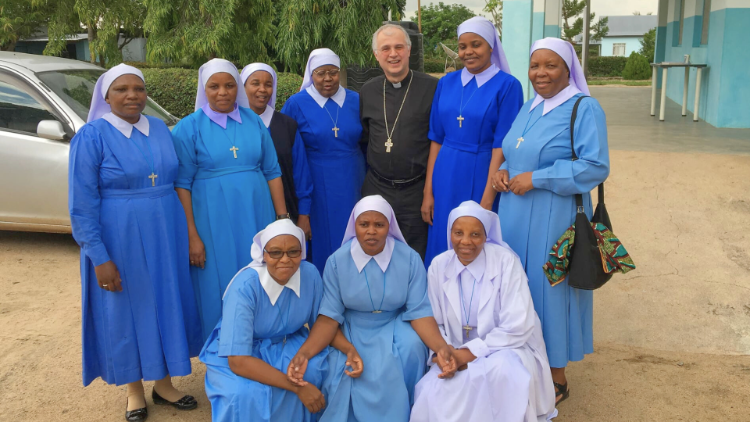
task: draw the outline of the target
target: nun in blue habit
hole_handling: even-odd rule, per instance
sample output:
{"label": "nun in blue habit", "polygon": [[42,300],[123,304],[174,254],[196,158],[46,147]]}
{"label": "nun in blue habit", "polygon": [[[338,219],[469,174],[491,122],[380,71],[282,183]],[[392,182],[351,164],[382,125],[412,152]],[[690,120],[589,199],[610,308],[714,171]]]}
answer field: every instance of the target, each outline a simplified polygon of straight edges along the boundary
{"label": "nun in blue habit", "polygon": [[179,159],[179,169],[175,185],[187,217],[190,251],[191,274],[199,306],[203,339],[207,338],[219,320],[221,313],[221,298],[232,277],[251,259],[250,252],[253,237],[275,219],[288,217],[285,204],[280,170],[273,142],[268,131],[259,116],[251,110],[236,67],[230,62],[222,59],[213,59],[200,67],[195,111],[180,121],[172,132],[176,152]]}
{"label": "nun in blue habit", "polygon": [[570,121],[574,103],[590,93],[572,44],[556,38],[546,38],[533,43],[528,74],[537,95],[525,103],[504,140],[503,151],[506,160],[493,178],[493,187],[502,192],[498,211],[505,240],[519,256],[529,278],[529,285],[535,309],[540,319],[558,401],[569,396],[564,370],[569,361],[578,361],[593,350],[592,320],[593,316],[593,292],[571,288],[566,281],[552,287],[541,269],[549,258],[549,252],[564,231],[574,223],[576,213],[575,194],[582,194],[585,211],[590,219],[592,206],[589,192],[608,177],[610,167],[605,113],[596,99],[589,97],[581,101],[575,122],[574,144],[578,160],[572,161],[570,130]]}
{"label": "nun in blue habit", "polygon": [[141,380],[157,380],[152,394],[156,404],[170,403],[181,409],[195,408],[197,401],[173,388],[170,377],[191,374],[190,358],[196,356],[202,344],[195,298],[189,274],[186,217],[172,185],[178,174],[178,163],[169,129],[161,120],[141,115],[147,100],[143,75],[137,68],[121,64],[102,74],[95,87],[87,123],[71,141],[69,164],[69,208],[74,238],[81,247],[83,384],[88,385],[97,377],[110,384],[127,385],[126,419],[132,421],[144,420],[148,414]]}
{"label": "nun in blue habit", "polygon": [[329,373],[323,388],[328,404],[319,421],[326,422],[404,422],[408,421],[416,384],[424,374],[429,357],[428,350],[437,351],[432,359],[443,371],[437,376],[442,379],[453,376],[457,368],[452,349],[443,338],[434,319],[427,293],[426,271],[418,253],[407,246],[389,203],[377,194],[359,200],[351,214],[342,245],[328,260],[323,277],[324,295],[318,318],[309,337],[290,365],[288,373],[291,382],[301,382],[308,358],[329,344],[334,346],[329,355]]}
{"label": "nun in blue habit", "polygon": [[321,390],[327,371],[327,347],[310,359],[304,379],[305,386],[297,386],[289,381],[286,374],[288,365],[308,336],[308,327],[315,323],[323,294],[322,280],[314,265],[305,261],[305,236],[303,230],[286,218],[271,224],[253,238],[252,253],[253,261],[233,278],[224,295],[222,318],[215,328],[199,357],[206,365],[205,389],[212,406],[212,421],[217,422],[240,422],[244,421],[265,422],[311,422],[316,420],[314,413],[320,411],[326,403]]}
{"label": "nun in blue habit", "polygon": [[349,214],[360,197],[360,191],[365,175],[365,160],[359,143],[362,131],[359,108],[359,93],[340,87],[340,59],[334,52],[326,48],[311,51],[306,67],[303,83],[299,92],[287,99],[281,112],[295,119],[305,147],[313,185],[310,219],[312,237],[311,242],[312,261],[322,274],[328,258],[338,247],[345,230]]}
{"label": "nun in blue habit", "polygon": [[497,193],[491,186],[490,179],[500,165],[502,158],[502,142],[523,102],[522,88],[518,80],[512,76],[494,25],[484,17],[474,17],[464,22],[458,27],[459,55],[465,66],[460,72],[449,73],[439,81],[431,110],[429,139],[433,141],[430,152],[422,211],[423,218],[429,225],[428,242],[424,265],[428,267],[434,257],[448,249],[443,237],[450,212],[464,201],[473,200],[486,209],[497,211]]}

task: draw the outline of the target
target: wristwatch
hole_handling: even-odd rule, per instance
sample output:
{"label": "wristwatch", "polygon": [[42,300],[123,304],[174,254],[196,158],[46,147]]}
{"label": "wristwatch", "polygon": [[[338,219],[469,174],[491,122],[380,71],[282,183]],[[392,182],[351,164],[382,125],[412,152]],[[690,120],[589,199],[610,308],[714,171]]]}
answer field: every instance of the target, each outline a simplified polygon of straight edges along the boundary
{"label": "wristwatch", "polygon": [[276,217],[276,220],[286,219],[290,219],[291,217],[289,213],[284,214],[278,215]]}

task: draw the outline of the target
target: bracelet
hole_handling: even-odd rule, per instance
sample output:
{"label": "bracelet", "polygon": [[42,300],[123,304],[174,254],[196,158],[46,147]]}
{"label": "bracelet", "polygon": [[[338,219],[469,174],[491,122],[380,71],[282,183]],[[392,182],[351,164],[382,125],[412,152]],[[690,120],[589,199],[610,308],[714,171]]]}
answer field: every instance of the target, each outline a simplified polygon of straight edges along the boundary
{"label": "bracelet", "polygon": [[289,213],[284,214],[278,215],[276,217],[276,220],[287,219],[291,219],[291,217]]}

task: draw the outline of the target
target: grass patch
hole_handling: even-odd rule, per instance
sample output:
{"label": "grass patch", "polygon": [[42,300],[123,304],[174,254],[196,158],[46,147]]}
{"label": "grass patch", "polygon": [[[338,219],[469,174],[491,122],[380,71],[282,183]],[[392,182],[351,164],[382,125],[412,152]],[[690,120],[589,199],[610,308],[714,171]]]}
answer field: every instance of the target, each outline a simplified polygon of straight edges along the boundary
{"label": "grass patch", "polygon": [[587,84],[591,86],[612,85],[635,86],[651,86],[651,80],[634,80],[612,79],[595,79],[593,78],[589,80],[588,79]]}

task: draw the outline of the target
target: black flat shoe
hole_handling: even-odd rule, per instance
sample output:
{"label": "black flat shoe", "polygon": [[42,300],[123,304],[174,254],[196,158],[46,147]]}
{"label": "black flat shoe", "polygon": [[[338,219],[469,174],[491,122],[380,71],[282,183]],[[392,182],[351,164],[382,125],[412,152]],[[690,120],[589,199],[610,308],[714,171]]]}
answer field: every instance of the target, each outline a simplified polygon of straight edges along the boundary
{"label": "black flat shoe", "polygon": [[154,404],[163,405],[171,405],[179,410],[191,410],[197,408],[197,402],[193,396],[187,395],[184,396],[179,400],[175,402],[171,402],[161,397],[153,388],[152,393],[152,397]]}
{"label": "black flat shoe", "polygon": [[[148,411],[146,407],[141,408],[130,411],[126,410],[125,417],[126,421],[135,422],[143,421],[147,419],[148,415]],[[126,405],[127,407],[127,400]]]}
{"label": "black flat shoe", "polygon": [[557,405],[569,397],[570,393],[567,382],[564,384],[560,384],[553,381],[554,386],[557,390],[556,395],[556,405]]}

